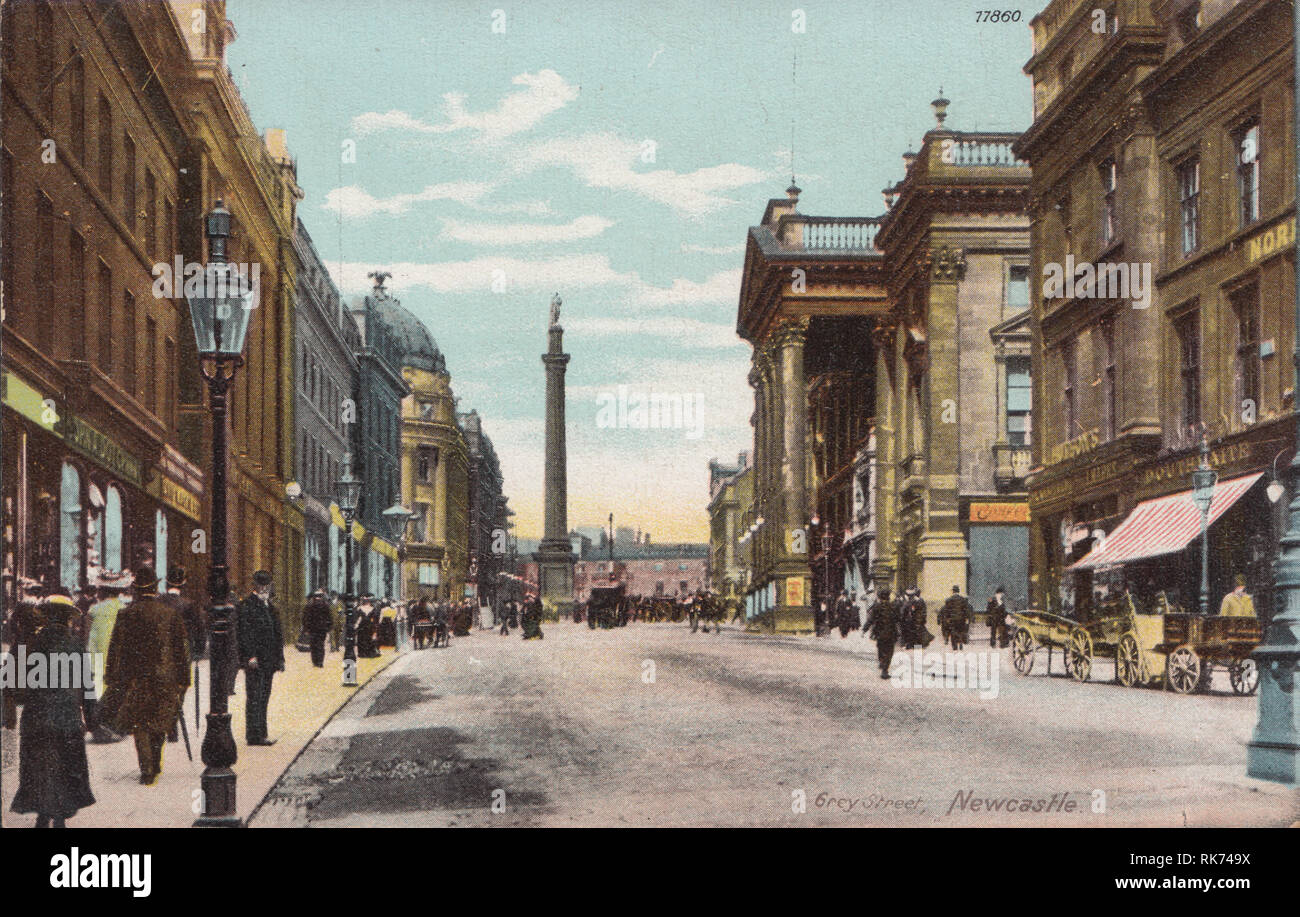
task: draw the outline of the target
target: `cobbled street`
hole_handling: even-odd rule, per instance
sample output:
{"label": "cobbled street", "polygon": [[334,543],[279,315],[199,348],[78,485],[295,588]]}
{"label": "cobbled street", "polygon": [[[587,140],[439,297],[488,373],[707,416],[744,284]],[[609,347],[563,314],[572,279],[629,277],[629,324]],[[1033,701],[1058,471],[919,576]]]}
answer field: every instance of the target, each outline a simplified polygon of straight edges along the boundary
{"label": "cobbled street", "polygon": [[1087,685],[1046,673],[1045,652],[1029,677],[1015,674],[1007,650],[1000,653],[995,696],[981,699],[980,690],[902,685],[879,678],[874,645],[855,632],[847,638],[773,638],[725,628],[722,633],[690,633],[686,624],[639,624],[608,631],[565,622],[549,624],[540,643],[480,630],[447,648],[406,654],[359,692],[305,749],[250,821],[253,826],[656,825],[1070,825],[1121,826],[1289,825],[1300,817],[1297,793],[1246,778],[1246,742],[1255,723],[1257,699],[1233,697],[1221,673],[1210,695],[1190,696],[1116,686],[1110,661],[1099,660]]}

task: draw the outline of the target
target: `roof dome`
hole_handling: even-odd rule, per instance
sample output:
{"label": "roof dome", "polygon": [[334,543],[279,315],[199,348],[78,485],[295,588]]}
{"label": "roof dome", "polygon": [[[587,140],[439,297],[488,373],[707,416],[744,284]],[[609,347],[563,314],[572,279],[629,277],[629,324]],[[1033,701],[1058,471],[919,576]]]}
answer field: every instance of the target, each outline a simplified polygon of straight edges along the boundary
{"label": "roof dome", "polygon": [[446,372],[445,360],[432,336],[422,321],[401,305],[399,301],[390,297],[380,298],[371,296],[371,302],[391,331],[401,353],[403,365],[434,372]]}

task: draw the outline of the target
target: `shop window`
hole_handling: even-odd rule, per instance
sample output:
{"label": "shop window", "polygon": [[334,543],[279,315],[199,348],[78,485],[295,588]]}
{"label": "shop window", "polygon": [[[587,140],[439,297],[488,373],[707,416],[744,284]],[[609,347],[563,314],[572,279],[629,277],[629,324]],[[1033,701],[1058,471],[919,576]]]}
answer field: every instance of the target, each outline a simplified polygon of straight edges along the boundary
{"label": "shop window", "polygon": [[81,577],[81,536],[82,512],[80,475],[74,465],[65,462],[62,467],[60,498],[60,555],[59,582],[65,588],[71,590],[79,588]]}
{"label": "shop window", "polygon": [[431,563],[420,563],[418,570],[418,582],[422,585],[430,585],[435,586],[439,585],[439,565]]}
{"label": "shop window", "polygon": [[122,502],[120,490],[114,486],[108,486],[105,497],[104,520],[104,544],[103,567],[110,571],[121,571],[123,566],[122,544],[123,534]]}

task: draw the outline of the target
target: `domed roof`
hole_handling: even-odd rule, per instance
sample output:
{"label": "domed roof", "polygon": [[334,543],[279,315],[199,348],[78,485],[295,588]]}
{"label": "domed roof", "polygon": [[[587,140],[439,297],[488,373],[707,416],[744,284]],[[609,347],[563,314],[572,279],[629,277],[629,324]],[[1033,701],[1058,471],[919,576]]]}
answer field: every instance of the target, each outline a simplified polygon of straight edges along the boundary
{"label": "domed roof", "polygon": [[446,372],[445,360],[432,336],[422,321],[401,305],[399,301],[391,297],[372,297],[371,302],[390,329],[402,354],[403,365],[435,372]]}

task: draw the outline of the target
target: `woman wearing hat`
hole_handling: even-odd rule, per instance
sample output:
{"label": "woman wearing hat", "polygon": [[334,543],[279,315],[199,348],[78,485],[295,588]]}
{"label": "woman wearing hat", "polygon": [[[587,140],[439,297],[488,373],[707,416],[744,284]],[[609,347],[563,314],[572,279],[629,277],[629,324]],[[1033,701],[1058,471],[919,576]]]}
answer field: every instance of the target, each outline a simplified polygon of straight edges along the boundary
{"label": "woman wearing hat", "polygon": [[[65,827],[65,820],[96,801],[90,787],[84,732],[95,724],[93,690],[86,684],[30,684],[15,691],[23,708],[20,724],[19,753],[19,786],[11,805],[12,812],[37,814],[36,827]],[[29,645],[29,653],[51,659],[56,654],[68,654],[71,659],[83,660],[82,642],[72,633],[69,622],[76,609],[71,599],[60,594],[47,599],[40,607],[45,623]],[[84,664],[78,674],[86,672]]]}

